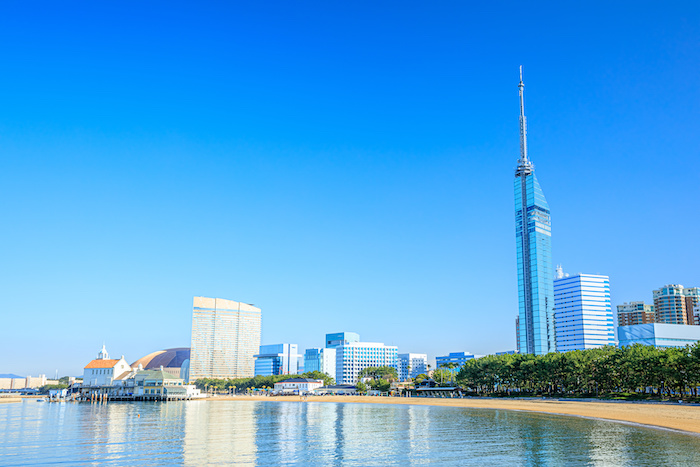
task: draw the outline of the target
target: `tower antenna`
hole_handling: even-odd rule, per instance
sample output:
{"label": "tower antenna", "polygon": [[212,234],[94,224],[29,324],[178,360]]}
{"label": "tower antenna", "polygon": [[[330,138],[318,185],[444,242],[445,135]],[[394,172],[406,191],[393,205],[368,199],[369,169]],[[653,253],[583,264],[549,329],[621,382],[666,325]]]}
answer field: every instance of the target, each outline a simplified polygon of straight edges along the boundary
{"label": "tower antenna", "polygon": [[520,154],[521,158],[520,163],[523,164],[528,164],[527,145],[527,127],[525,114],[524,107],[524,85],[522,75],[522,70],[523,68],[521,64],[520,69],[519,93],[520,101]]}

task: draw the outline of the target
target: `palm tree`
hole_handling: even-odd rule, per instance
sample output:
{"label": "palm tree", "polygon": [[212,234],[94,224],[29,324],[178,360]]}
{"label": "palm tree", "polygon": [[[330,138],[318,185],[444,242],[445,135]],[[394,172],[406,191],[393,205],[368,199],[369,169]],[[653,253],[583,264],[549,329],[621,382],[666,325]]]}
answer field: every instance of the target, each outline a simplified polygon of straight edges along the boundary
{"label": "palm tree", "polygon": [[454,380],[454,371],[451,371],[458,367],[458,365],[454,362],[450,362],[448,363],[443,365],[443,367],[445,367],[449,369],[450,371],[450,381],[453,382]]}

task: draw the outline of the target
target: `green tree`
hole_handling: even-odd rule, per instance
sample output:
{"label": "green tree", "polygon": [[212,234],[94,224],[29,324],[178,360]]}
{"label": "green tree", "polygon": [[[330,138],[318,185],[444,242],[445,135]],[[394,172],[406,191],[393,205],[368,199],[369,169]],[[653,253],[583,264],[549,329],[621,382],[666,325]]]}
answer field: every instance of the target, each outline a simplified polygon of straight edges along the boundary
{"label": "green tree", "polygon": [[304,378],[309,378],[319,380],[323,380],[325,386],[329,386],[335,384],[335,380],[327,374],[317,371],[313,371],[307,372],[300,376]]}
{"label": "green tree", "polygon": [[423,381],[426,379],[428,379],[428,377],[426,374],[422,373],[422,374],[417,375],[414,380],[414,384],[417,385],[418,385]]}
{"label": "green tree", "polygon": [[382,366],[380,367],[368,367],[361,370],[358,375],[358,378],[369,377],[375,379],[384,379],[388,381],[398,381],[398,373],[396,368],[388,366]]}

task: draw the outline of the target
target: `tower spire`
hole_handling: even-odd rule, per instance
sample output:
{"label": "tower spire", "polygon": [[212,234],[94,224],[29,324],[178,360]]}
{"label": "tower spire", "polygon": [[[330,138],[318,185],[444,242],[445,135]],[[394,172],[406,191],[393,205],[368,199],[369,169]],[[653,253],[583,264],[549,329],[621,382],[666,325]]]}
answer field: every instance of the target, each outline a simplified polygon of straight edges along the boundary
{"label": "tower spire", "polygon": [[519,117],[520,129],[520,158],[518,162],[518,168],[516,171],[516,175],[526,175],[532,172],[532,163],[528,160],[527,149],[527,127],[524,106],[524,85],[522,75],[522,66],[520,66],[519,96],[520,100],[520,113]]}

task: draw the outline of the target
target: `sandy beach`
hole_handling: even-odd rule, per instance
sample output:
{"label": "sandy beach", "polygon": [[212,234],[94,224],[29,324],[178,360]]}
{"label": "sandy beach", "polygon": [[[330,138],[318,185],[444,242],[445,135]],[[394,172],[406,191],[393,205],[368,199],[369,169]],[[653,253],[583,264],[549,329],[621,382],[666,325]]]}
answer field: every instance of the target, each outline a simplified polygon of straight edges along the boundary
{"label": "sandy beach", "polygon": [[[700,406],[636,403],[564,401],[535,399],[483,399],[479,398],[457,399],[413,398],[354,396],[313,396],[306,399],[311,402],[376,403],[383,404],[426,405],[436,406],[499,409],[526,411],[620,421],[695,433],[700,433]],[[207,400],[212,401],[234,400],[241,401],[273,401],[302,402],[299,396],[273,396],[269,397],[253,396],[221,396]]]}

